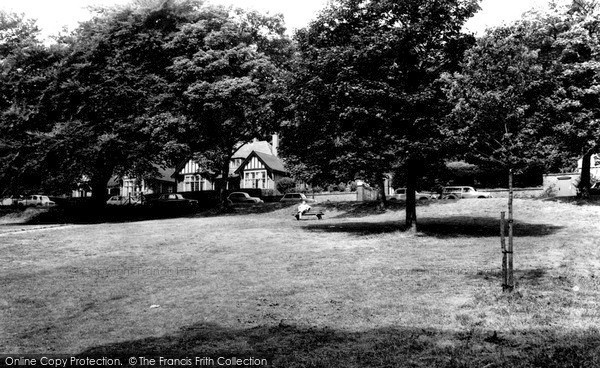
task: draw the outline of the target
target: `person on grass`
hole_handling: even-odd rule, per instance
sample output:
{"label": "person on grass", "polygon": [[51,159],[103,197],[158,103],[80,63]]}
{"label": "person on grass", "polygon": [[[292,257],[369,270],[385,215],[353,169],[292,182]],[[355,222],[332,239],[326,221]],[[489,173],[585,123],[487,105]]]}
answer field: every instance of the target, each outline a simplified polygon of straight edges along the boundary
{"label": "person on grass", "polygon": [[297,215],[300,219],[302,216],[302,215],[309,211],[311,209],[310,205],[307,204],[306,201],[303,200],[299,206],[298,207],[297,211]]}

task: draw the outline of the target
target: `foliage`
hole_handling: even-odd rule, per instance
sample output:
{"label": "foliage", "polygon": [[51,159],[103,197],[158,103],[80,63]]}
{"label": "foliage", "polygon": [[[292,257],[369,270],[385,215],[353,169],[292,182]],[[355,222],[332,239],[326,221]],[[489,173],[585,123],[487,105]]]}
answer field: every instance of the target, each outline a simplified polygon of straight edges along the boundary
{"label": "foliage", "polygon": [[[229,176],[229,160],[239,145],[256,137],[267,136],[276,130],[287,103],[285,92],[285,66],[292,50],[290,41],[284,33],[281,16],[268,17],[255,12],[248,12],[220,7],[201,8],[198,22],[187,24],[178,31],[166,47],[173,55],[172,62],[167,68],[172,94],[166,99],[175,106],[176,113],[186,120],[187,124],[177,126],[181,133],[173,139],[185,145],[203,161],[206,170],[220,174],[221,179]],[[166,110],[173,110],[169,103]],[[220,183],[221,192],[225,186]]]}
{"label": "foliage", "polygon": [[455,70],[470,39],[460,34],[461,23],[477,9],[476,3],[469,1],[367,1],[345,0],[336,2],[322,13],[307,29],[299,31],[296,35],[299,51],[295,76],[290,88],[293,97],[295,117],[284,128],[282,154],[287,155],[289,163],[304,165],[311,176],[310,181],[316,184],[353,180],[358,177],[378,185],[382,182],[385,174],[402,162],[416,162],[438,152],[443,134],[437,126],[445,105],[439,101],[443,96],[435,84],[442,71]]}
{"label": "foliage", "polygon": [[52,76],[54,65],[60,57],[60,50],[45,46],[38,38],[39,30],[33,20],[26,19],[22,16],[0,11],[0,195],[12,192],[35,190],[42,185],[42,179],[37,171],[37,167],[30,162],[29,158],[37,153],[37,138],[33,132],[47,129],[44,111],[39,110],[39,102]]}
{"label": "foliage", "polygon": [[531,13],[513,24],[488,31],[466,55],[461,72],[447,77],[448,95],[455,105],[452,117],[455,123],[449,129],[456,141],[462,144],[468,160],[481,166],[483,170],[512,169],[521,172],[553,171],[565,166],[579,156],[593,153],[600,142],[600,121],[597,106],[600,101],[599,67],[598,16],[574,10],[568,12],[557,8],[546,14]]}
{"label": "foliage", "polygon": [[61,37],[53,49],[47,49],[35,39],[37,30],[32,22],[6,15],[0,16],[2,86],[0,103],[3,112],[0,130],[1,180],[12,177],[17,170],[34,172],[49,191],[68,192],[72,184],[84,178],[89,179],[98,203],[103,202],[108,180],[114,175],[142,176],[156,172],[155,164],[172,166],[193,153],[207,164],[205,169],[228,176],[229,157],[238,146],[254,137],[273,133],[286,105],[284,68],[289,61],[291,43],[285,35],[281,17],[219,7],[203,7],[201,2],[193,0],[143,0],[124,7],[99,9],[96,18],[82,24],[73,34]]}
{"label": "foliage", "polygon": [[276,182],[276,187],[279,192],[284,194],[287,193],[292,192],[295,190],[296,186],[296,182],[293,178],[285,177],[280,179]]}
{"label": "foliage", "polygon": [[[21,170],[35,172],[41,180],[45,191],[67,194],[73,184],[83,178],[89,179],[97,203],[103,203],[107,183],[112,175],[129,173],[133,175],[155,171],[153,163],[160,162],[161,147],[150,138],[145,117],[153,113],[156,105],[156,96],[161,95],[167,86],[159,74],[169,59],[160,47],[181,22],[189,21],[191,12],[195,9],[193,2],[163,2],[151,7],[137,8],[133,6],[115,9],[104,9],[92,20],[82,24],[73,34],[59,38],[58,43],[47,50],[54,58],[42,72],[27,74],[16,88],[22,94],[30,97],[33,103],[25,107],[31,123],[24,132],[31,138],[19,137],[18,141],[24,144],[15,151],[25,164]],[[28,67],[35,70],[36,64],[31,61],[31,46],[19,45],[20,52],[29,56]],[[29,78],[39,91],[32,91],[22,86]]]}

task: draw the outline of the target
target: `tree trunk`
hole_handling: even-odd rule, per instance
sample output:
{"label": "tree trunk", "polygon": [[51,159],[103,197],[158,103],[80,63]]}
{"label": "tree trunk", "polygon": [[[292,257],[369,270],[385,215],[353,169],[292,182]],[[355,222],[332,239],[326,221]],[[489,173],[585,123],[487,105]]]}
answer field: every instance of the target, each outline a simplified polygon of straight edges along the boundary
{"label": "tree trunk", "polygon": [[96,208],[101,208],[105,206],[108,195],[107,186],[112,174],[98,173],[93,175],[91,179],[92,199],[93,206]]}
{"label": "tree trunk", "polygon": [[585,198],[589,198],[589,192],[591,185],[591,176],[590,172],[591,164],[591,157],[594,152],[596,147],[594,149],[590,150],[583,155],[582,162],[582,169],[580,177],[580,181],[578,186],[579,192],[579,196]]}
{"label": "tree trunk", "polygon": [[417,231],[416,200],[416,179],[415,166],[413,161],[408,161],[406,173],[407,174],[406,181],[406,218],[405,223],[407,232],[414,233],[418,232]]}
{"label": "tree trunk", "polygon": [[230,159],[226,160],[221,169],[221,180],[217,180],[217,187],[219,198],[219,205],[218,203],[219,208],[223,208],[227,206],[227,186],[229,178],[229,160]]}
{"label": "tree trunk", "polygon": [[387,201],[385,183],[385,177],[382,176],[382,178],[380,182],[380,202],[383,207],[386,207],[387,205]]}

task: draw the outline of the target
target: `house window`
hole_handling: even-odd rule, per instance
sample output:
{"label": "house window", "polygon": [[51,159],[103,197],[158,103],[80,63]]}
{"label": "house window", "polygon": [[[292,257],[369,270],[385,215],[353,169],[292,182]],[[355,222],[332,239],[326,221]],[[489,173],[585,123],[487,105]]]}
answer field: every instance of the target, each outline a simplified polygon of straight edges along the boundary
{"label": "house window", "polygon": [[124,179],[123,182],[123,196],[134,195],[136,194],[136,180],[134,179]]}
{"label": "house window", "polygon": [[260,171],[256,172],[245,172],[244,181],[245,179],[245,188],[258,188],[262,189],[266,188],[265,183],[266,185],[266,175],[265,171]]}
{"label": "house window", "polygon": [[204,182],[204,179],[201,179],[200,175],[185,175],[184,182],[184,191],[189,192],[200,191],[200,184]]}

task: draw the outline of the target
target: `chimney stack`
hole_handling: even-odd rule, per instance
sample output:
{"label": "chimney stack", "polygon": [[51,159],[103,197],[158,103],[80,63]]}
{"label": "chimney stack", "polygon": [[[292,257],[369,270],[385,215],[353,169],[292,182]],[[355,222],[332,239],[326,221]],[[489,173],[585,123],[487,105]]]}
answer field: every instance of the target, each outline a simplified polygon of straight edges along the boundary
{"label": "chimney stack", "polygon": [[278,149],[279,143],[278,134],[273,134],[272,137],[272,150],[274,155],[277,156],[278,156]]}

